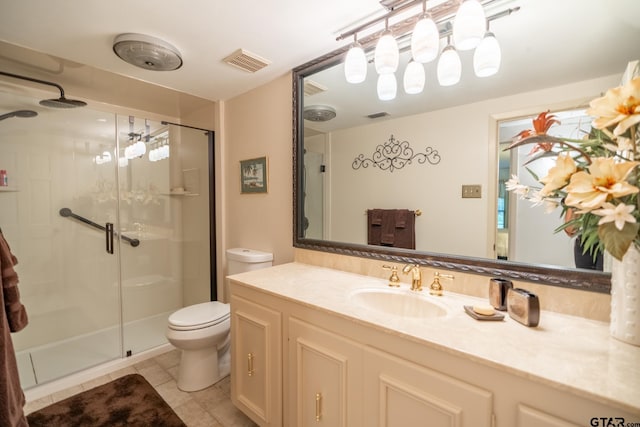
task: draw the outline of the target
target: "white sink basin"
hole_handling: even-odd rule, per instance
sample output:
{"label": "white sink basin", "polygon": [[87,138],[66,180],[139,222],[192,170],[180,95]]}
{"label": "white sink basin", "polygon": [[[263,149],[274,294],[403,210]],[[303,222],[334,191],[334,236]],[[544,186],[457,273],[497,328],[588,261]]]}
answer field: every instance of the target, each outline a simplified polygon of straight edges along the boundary
{"label": "white sink basin", "polygon": [[350,295],[350,300],[361,306],[387,314],[391,315],[418,318],[434,318],[443,317],[448,314],[447,308],[443,304],[433,301],[420,292],[402,289],[384,288],[368,288],[355,290]]}

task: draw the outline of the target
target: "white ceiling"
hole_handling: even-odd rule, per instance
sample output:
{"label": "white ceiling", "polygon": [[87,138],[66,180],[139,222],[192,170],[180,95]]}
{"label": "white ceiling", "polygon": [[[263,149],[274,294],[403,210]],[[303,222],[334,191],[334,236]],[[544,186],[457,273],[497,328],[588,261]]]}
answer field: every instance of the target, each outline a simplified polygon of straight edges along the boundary
{"label": "white ceiling", "polygon": [[[385,11],[376,0],[324,0],[320,1],[298,0],[190,0],[186,1],[164,0],[71,0],[57,1],[35,0],[0,0],[0,40],[73,61],[146,81],[211,100],[225,100],[259,86],[290,71],[294,67],[344,45],[334,40],[341,29],[373,13]],[[162,39],[176,47],[182,54],[184,65],[176,71],[164,72],[142,70],[122,61],[112,51],[113,38],[122,33],[139,33]],[[221,61],[240,47],[270,61],[269,66],[253,74],[231,67]]]}
{"label": "white ceiling", "polygon": [[[228,1],[214,0],[190,0],[182,2],[171,0],[73,0],[57,1],[31,0],[1,0],[0,40],[212,100],[225,100],[259,86],[314,58],[346,45],[350,40],[337,42],[335,37],[358,22],[385,11],[376,0],[275,0],[267,1],[245,0]],[[437,90],[437,96],[452,104],[458,96],[490,91],[497,94],[537,86],[546,87],[623,71],[627,60],[640,58],[640,0],[516,0],[507,6],[520,5],[522,9],[513,15],[494,22],[491,27],[503,46],[503,65],[499,75],[479,81],[470,70],[470,52],[463,52],[463,81],[456,87]],[[184,66],[176,71],[162,72],[144,70],[125,63],[112,53],[112,43],[115,35],[129,32],[140,33],[163,39],[177,47],[182,53]],[[271,65],[253,74],[229,66],[221,61],[239,47],[272,61]],[[427,64],[427,80],[430,72],[435,75],[435,65]],[[429,6],[442,0],[429,0]],[[501,83],[509,83],[507,90]]]}

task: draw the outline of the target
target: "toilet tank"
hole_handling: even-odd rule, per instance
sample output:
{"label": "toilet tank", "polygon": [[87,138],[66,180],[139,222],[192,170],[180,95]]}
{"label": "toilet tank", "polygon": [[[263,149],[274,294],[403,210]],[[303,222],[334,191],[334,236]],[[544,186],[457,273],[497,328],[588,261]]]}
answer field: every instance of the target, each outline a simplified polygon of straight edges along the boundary
{"label": "toilet tank", "polygon": [[227,259],[228,275],[230,275],[255,270],[272,266],[273,258],[273,254],[245,248],[233,248],[226,251]]}

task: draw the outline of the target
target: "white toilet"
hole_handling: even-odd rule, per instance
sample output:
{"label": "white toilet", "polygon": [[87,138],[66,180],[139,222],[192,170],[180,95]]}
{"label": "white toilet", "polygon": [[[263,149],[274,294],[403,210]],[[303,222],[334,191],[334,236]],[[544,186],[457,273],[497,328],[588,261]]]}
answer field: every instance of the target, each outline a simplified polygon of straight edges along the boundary
{"label": "white toilet", "polygon": [[[166,334],[168,341],[181,351],[177,385],[183,391],[197,391],[208,387],[228,375],[230,371],[230,305],[216,301],[212,301],[189,306],[181,309],[169,316]],[[273,254],[241,248],[227,249],[228,273],[233,274],[272,266]]]}

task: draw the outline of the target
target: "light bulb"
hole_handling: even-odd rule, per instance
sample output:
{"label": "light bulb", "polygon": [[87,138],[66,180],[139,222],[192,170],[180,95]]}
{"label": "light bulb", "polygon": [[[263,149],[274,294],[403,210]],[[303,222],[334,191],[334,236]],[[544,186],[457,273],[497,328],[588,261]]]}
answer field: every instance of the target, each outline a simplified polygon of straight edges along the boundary
{"label": "light bulb", "polygon": [[500,68],[501,60],[501,50],[498,42],[493,33],[487,32],[478,46],[475,50],[473,59],[475,75],[479,77],[487,77],[496,74]]}
{"label": "light bulb", "polygon": [[361,83],[366,79],[367,69],[367,60],[363,49],[360,44],[355,42],[349,50],[346,56],[344,68],[345,76],[348,83]]}
{"label": "light bulb", "polygon": [[456,50],[452,45],[448,45],[441,54],[437,65],[437,75],[438,81],[441,86],[449,86],[457,84],[460,80],[461,74],[461,60]]}
{"label": "light bulb", "polygon": [[405,93],[410,94],[417,94],[423,91],[425,81],[425,77],[424,66],[420,63],[414,61],[410,61],[407,66],[405,70],[403,81]]}
{"label": "light bulb", "polygon": [[439,49],[439,32],[435,23],[430,16],[426,14],[421,16],[421,17],[416,24],[411,39],[411,46],[412,56],[414,60],[420,63],[426,63],[432,61],[437,57]]}
{"label": "light bulb", "polygon": [[393,73],[397,70],[399,61],[399,52],[397,43],[391,32],[387,30],[383,34],[378,41],[375,51],[374,58],[376,71],[380,74],[386,74]]}
{"label": "light bulb", "polygon": [[380,74],[378,78],[377,85],[377,90],[378,98],[383,101],[389,100],[393,100],[396,96],[397,90],[397,84],[395,76],[393,73],[389,73],[385,74]]}
{"label": "light bulb", "polygon": [[481,41],[485,32],[486,26],[486,17],[482,5],[476,0],[465,0],[460,6],[453,21],[453,37],[455,48],[462,51],[474,49]]}

